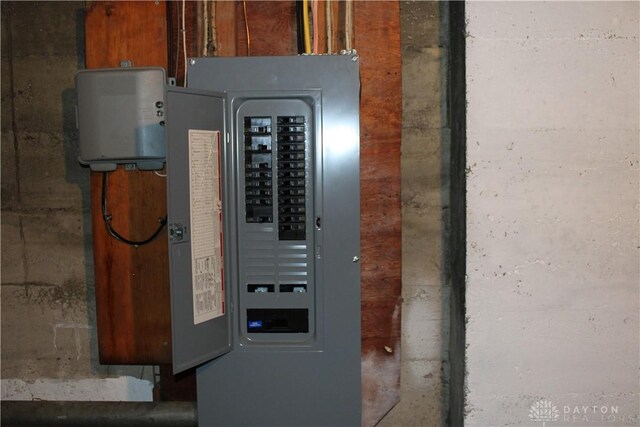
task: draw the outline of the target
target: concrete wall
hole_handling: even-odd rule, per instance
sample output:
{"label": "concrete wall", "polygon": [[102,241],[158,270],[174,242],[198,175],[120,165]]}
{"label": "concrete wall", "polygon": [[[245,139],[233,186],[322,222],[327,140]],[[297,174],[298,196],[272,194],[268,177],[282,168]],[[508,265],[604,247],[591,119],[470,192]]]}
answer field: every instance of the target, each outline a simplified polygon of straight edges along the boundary
{"label": "concrete wall", "polygon": [[401,152],[402,185],[402,282],[403,290],[401,355],[402,359],[401,386],[401,401],[383,420],[380,425],[385,427],[441,425],[446,416],[448,379],[448,333],[449,277],[444,259],[447,249],[449,124],[443,110],[446,105],[446,69],[444,65],[448,54],[448,40],[444,34],[447,21],[447,9],[444,4],[428,1],[401,2],[402,59],[403,73],[403,127]]}
{"label": "concrete wall", "polygon": [[552,412],[545,425],[637,425],[639,409],[639,209],[639,3],[617,2],[503,2],[467,2],[467,297],[467,393],[466,426],[542,425],[545,416],[531,412],[531,406],[544,399],[557,409],[557,420]]}
{"label": "concrete wall", "polygon": [[128,400],[151,399],[151,383],[133,377],[150,377],[151,368],[133,367],[101,366],[97,359],[90,228],[88,205],[89,172],[77,164],[77,143],[75,125],[73,78],[75,71],[84,66],[82,2],[1,2],[2,31],[1,146],[2,151],[1,180],[2,210],[1,239],[2,261],[1,267],[2,399],[121,399]]}

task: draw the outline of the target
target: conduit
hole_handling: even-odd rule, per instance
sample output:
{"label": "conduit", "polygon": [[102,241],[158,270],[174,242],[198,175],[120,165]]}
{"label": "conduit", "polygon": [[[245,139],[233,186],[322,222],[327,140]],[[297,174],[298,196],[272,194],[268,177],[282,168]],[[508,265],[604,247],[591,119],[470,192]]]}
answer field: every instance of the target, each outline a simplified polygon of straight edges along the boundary
{"label": "conduit", "polygon": [[1,425],[5,427],[30,426],[109,427],[197,427],[197,411],[195,402],[83,402],[43,401],[2,401],[0,405],[1,415]]}

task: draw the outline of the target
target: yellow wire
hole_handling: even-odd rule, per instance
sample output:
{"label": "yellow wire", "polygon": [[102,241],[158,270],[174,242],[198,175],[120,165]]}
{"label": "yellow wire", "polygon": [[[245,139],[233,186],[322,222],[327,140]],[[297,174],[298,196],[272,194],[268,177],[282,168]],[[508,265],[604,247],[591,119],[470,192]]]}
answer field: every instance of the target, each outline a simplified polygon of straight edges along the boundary
{"label": "yellow wire", "polygon": [[310,54],[311,52],[310,28],[308,8],[308,0],[303,0],[303,11],[304,41],[305,53]]}
{"label": "yellow wire", "polygon": [[244,14],[245,26],[247,41],[247,56],[251,56],[251,46],[250,35],[248,19],[247,9],[246,5],[246,1],[243,1],[243,10]]}

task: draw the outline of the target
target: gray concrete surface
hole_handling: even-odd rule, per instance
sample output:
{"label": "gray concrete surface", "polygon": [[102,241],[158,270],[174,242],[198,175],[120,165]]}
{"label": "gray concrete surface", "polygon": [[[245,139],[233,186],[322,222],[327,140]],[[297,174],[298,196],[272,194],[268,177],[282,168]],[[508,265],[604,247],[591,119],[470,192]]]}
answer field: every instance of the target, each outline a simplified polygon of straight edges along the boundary
{"label": "gray concrete surface", "polygon": [[443,65],[448,53],[447,38],[443,36],[442,22],[446,19],[446,7],[437,2],[412,1],[401,3],[401,30],[403,78],[403,125],[401,150],[402,232],[402,282],[403,290],[401,355],[402,361],[401,384],[401,401],[378,425],[386,427],[413,426],[439,426],[446,417],[448,389],[448,333],[449,277],[445,268],[444,255],[447,249],[448,168],[449,133],[447,120],[443,110],[446,82],[446,70]]}
{"label": "gray concrete surface", "polygon": [[[18,395],[36,383],[45,388],[47,396],[59,394],[61,399],[74,386],[69,379],[99,379],[115,376],[140,376],[142,367],[101,366],[97,358],[90,225],[88,205],[89,171],[78,166],[75,123],[73,79],[76,70],[83,67],[84,44],[82,14],[83,2],[1,2],[2,32],[1,152],[2,158],[1,194],[2,200],[1,251],[2,398],[11,398],[11,394]],[[42,379],[51,380],[49,389]],[[152,372],[147,368],[147,379]]]}
{"label": "gray concrete surface", "polygon": [[[467,4],[467,278],[467,400],[465,425],[472,426],[558,426],[638,425],[640,349],[639,176],[640,115],[639,82],[639,2],[471,2]],[[540,411],[546,403],[549,413]]]}

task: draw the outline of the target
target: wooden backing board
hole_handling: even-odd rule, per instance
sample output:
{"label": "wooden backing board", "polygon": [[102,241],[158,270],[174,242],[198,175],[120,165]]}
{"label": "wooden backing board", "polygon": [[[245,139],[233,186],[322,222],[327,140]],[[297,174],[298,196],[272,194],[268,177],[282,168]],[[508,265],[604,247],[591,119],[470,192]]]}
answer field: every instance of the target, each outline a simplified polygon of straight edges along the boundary
{"label": "wooden backing board", "polygon": [[[135,248],[119,242],[107,234],[101,213],[102,174],[91,172],[91,205],[99,354],[102,364],[155,364],[171,362],[171,342],[167,244],[166,231],[148,245]],[[154,66],[167,67],[167,45],[166,2],[103,1],[91,3],[85,14],[85,44],[87,68],[118,67],[123,60],[130,60],[134,66]],[[152,172],[126,171],[120,166],[117,171],[109,173],[109,183],[107,196],[109,212],[113,217],[112,226],[122,235],[133,240],[145,239],[153,233],[158,226],[157,219],[166,215],[166,181]]]}
{"label": "wooden backing board", "polygon": [[361,241],[362,351],[363,426],[374,426],[400,399],[401,250],[400,148],[402,123],[401,104],[402,85],[399,5],[398,1],[356,1],[354,5],[354,46],[360,56],[361,90],[360,128],[361,134]]}

